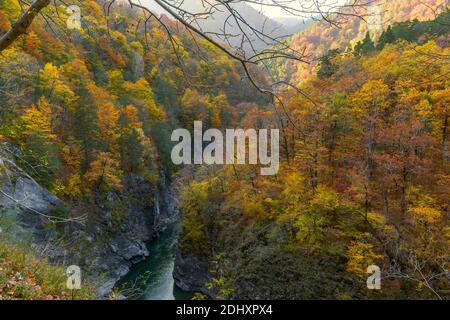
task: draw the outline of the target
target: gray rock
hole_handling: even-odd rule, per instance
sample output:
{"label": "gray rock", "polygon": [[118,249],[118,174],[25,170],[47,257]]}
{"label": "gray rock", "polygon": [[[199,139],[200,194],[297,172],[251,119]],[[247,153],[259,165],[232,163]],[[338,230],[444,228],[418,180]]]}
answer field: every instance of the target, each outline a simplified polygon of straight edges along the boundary
{"label": "gray rock", "polygon": [[109,295],[112,291],[114,287],[117,280],[111,279],[110,279],[101,286],[98,291],[97,295],[97,299],[103,299]]}
{"label": "gray rock", "polygon": [[205,287],[205,283],[208,281],[209,271],[209,263],[206,259],[202,260],[196,255],[183,252],[179,249],[177,253],[174,270],[173,274],[176,285],[180,288],[185,291],[196,292],[201,292],[207,295],[211,295],[210,294]]}
{"label": "gray rock", "polygon": [[[123,180],[124,189],[114,192],[109,192],[105,195],[99,194],[94,195],[95,207],[90,203],[81,202],[72,204],[75,208],[71,213],[89,213],[90,221],[84,225],[69,222],[64,228],[64,242],[57,241],[54,233],[49,231],[47,219],[31,211],[33,210],[50,215],[55,207],[65,206],[62,201],[36,183],[15,165],[9,163],[10,158],[5,158],[0,144],[0,186],[3,191],[17,201],[13,201],[0,193],[0,210],[5,214],[16,217],[23,229],[31,231],[34,244],[45,250],[50,262],[63,265],[77,264],[88,277],[96,277],[101,273],[105,279],[98,291],[97,298],[105,298],[110,294],[116,282],[128,273],[132,265],[141,261],[150,255],[145,243],[154,238],[170,224],[178,220],[177,206],[172,203],[173,199],[170,194],[163,173],[160,186],[156,186],[144,178],[133,174],[126,175]],[[113,215],[120,213],[120,226],[115,226]]]}

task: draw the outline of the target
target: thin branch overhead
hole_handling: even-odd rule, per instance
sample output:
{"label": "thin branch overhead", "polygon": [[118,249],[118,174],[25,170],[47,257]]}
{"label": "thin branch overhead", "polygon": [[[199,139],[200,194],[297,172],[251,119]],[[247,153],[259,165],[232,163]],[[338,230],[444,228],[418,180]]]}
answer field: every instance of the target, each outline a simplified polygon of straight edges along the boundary
{"label": "thin branch overhead", "polygon": [[[281,83],[277,80],[274,84],[259,83],[256,76],[252,74],[255,67],[268,70],[271,63],[276,60],[291,60],[301,63],[307,64],[312,62],[304,49],[297,50],[291,46],[289,35],[280,30],[280,25],[271,21],[264,15],[269,12],[275,12],[301,20],[320,20],[325,21],[334,27],[338,27],[349,19],[356,17],[364,20],[370,14],[368,8],[378,0],[301,0],[106,0],[100,2],[103,6],[109,34],[109,23],[111,14],[116,7],[126,5],[133,9],[142,11],[143,16],[139,23],[143,23],[147,48],[150,32],[149,23],[157,23],[165,33],[176,57],[176,62],[184,75],[186,83],[190,83],[189,77],[185,71],[179,51],[179,39],[175,36],[176,32],[173,28],[184,28],[191,37],[196,46],[198,39],[202,39],[221,51],[232,59],[241,64],[245,78],[261,93],[271,98],[274,104],[283,104],[279,96]],[[0,39],[0,52],[7,48],[21,35],[26,33],[27,29],[38,14],[44,17],[47,24],[54,24],[51,14],[58,18],[58,9],[51,10],[50,0],[37,0],[33,2],[20,0],[23,8],[23,14]],[[52,5],[57,8],[57,3],[66,6],[70,5],[62,0],[53,0]],[[169,19],[177,23],[168,23]],[[292,86],[286,84],[285,89]]]}
{"label": "thin branch overhead", "polygon": [[[270,95],[274,102],[278,101],[275,96],[279,87],[279,83],[269,86],[258,83],[251,72],[251,66],[256,65],[263,69],[267,69],[267,64],[275,60],[291,60],[307,64],[311,62],[304,50],[299,51],[293,48],[289,40],[289,34],[283,34],[277,25],[271,25],[267,22],[267,18],[260,20],[253,18],[257,16],[263,17],[265,12],[272,10],[287,14],[300,20],[311,19],[318,19],[325,20],[333,26],[338,27],[350,17],[359,17],[363,20],[367,14],[367,6],[371,4],[370,0],[353,0],[344,5],[337,5],[339,1],[319,0],[202,0],[195,1],[179,0],[154,0],[143,2],[139,0],[119,1],[141,10],[148,16],[157,18],[161,12],[176,21],[191,34],[195,44],[195,37],[205,40],[242,65],[245,76],[261,93]],[[166,33],[175,52],[176,40],[173,36],[169,26],[165,24],[165,19],[156,19]],[[105,1],[108,11],[114,3],[118,4],[119,0]]]}
{"label": "thin branch overhead", "polygon": [[[344,5],[337,5],[339,1],[321,0],[203,0],[189,1],[185,0],[112,0],[103,2],[107,9],[105,13],[109,15],[113,5],[128,3],[131,7],[143,10],[147,17],[154,17],[164,28],[173,43],[171,32],[162,19],[157,19],[161,12],[178,22],[192,33],[204,39],[234,59],[246,64],[258,64],[268,60],[277,59],[290,59],[302,62],[308,62],[304,52],[299,52],[290,47],[287,39],[290,34],[283,34],[279,26],[270,26],[266,18],[262,21],[255,21],[252,17],[272,10],[301,19],[323,19],[336,27],[349,16],[358,16],[362,18],[366,15],[365,7],[370,4],[369,0],[353,0]],[[28,7],[10,30],[0,38],[0,52],[10,46],[20,35],[24,34],[38,13],[50,4],[50,0],[37,0],[30,4],[21,0],[22,5]],[[261,50],[256,44],[256,42],[262,43],[265,48]],[[237,37],[239,41],[232,41]],[[54,1],[64,3],[64,1]]]}

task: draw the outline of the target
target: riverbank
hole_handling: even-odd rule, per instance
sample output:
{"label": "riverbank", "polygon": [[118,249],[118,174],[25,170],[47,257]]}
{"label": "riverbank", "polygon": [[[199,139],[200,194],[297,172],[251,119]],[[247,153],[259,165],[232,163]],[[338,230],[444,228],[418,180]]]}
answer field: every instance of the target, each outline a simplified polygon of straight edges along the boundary
{"label": "riverbank", "polygon": [[177,224],[170,226],[157,238],[149,242],[147,246],[150,255],[147,259],[133,266],[130,271],[117,285],[118,290],[124,292],[128,299],[151,300],[184,300],[192,298],[193,294],[182,290],[176,286],[173,276],[178,238],[181,227]]}

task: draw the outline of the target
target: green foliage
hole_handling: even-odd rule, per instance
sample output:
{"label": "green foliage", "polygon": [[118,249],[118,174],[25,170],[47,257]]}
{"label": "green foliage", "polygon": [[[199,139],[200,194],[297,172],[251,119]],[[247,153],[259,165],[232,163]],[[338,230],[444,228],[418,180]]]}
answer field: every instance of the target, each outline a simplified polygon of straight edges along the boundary
{"label": "green foliage", "polygon": [[208,191],[209,185],[205,182],[201,183],[193,183],[190,188],[183,193],[182,198],[182,204],[183,214],[182,218],[183,234],[183,245],[198,252],[206,252],[209,246],[206,240],[204,217],[208,204]]}
{"label": "green foliage", "polygon": [[[147,35],[126,29],[133,19],[145,17],[121,11],[111,15],[107,24],[96,1],[86,1],[81,4],[88,30],[73,33],[73,42],[64,43],[51,33],[42,19],[33,23],[23,44],[4,51],[0,58],[0,135],[21,147],[18,163],[37,179],[72,201],[95,200],[106,193],[119,194],[124,176],[130,173],[142,175],[157,185],[160,165],[170,177],[177,171],[170,158],[172,127],[191,128],[194,120],[203,120],[206,125],[221,128],[242,125],[248,127],[282,127],[282,169],[277,177],[259,177],[255,166],[231,166],[200,168],[195,172],[196,179],[183,190],[181,198],[183,232],[179,248],[212,261],[211,278],[205,285],[217,298],[255,298],[255,293],[261,298],[356,298],[371,297],[360,281],[368,264],[376,263],[387,269],[399,266],[407,276],[390,285],[387,281],[383,297],[405,297],[434,298],[436,293],[446,295],[447,279],[438,273],[448,261],[447,199],[442,192],[448,186],[448,64],[435,62],[449,55],[447,44],[449,10],[433,21],[412,21],[391,25],[380,37],[376,47],[370,32],[355,46],[354,55],[333,49],[321,59],[316,78],[304,80],[302,68],[295,68],[303,91],[311,99],[292,91],[283,96],[283,113],[279,114],[279,108],[260,108],[269,101],[258,94],[248,81],[242,81],[243,70],[239,65],[202,38],[193,38],[171,21],[167,22],[177,40],[179,56],[175,55],[164,31],[150,23]],[[0,294],[6,293],[8,298],[68,298],[60,281],[63,271],[34,258],[23,248],[0,240]],[[346,45],[355,35],[351,28],[360,27],[358,38],[368,30],[357,23],[345,27],[342,33],[315,25],[304,36],[314,53],[325,53],[335,44]],[[128,208],[125,203],[107,202],[106,207],[111,212],[113,232],[121,229]],[[14,18],[19,13],[16,1],[5,0],[0,3],[1,17]],[[1,217],[0,224],[9,230],[18,223]],[[51,214],[61,217],[67,217],[67,210],[57,207]],[[277,75],[294,73],[293,69],[284,66],[277,69]],[[265,84],[264,74],[256,73],[257,82]],[[187,74],[195,75],[188,84],[183,77]],[[202,50],[201,59],[194,54]]]}
{"label": "green foliage", "polygon": [[422,44],[430,38],[447,34],[450,30],[450,9],[439,14],[435,19],[428,21],[418,21],[417,19],[410,21],[401,22],[390,25],[388,27],[382,34],[379,39],[377,44],[376,49],[380,51],[388,44],[392,44],[399,40],[405,40],[409,42],[416,42],[420,40]]}
{"label": "green foliage", "polygon": [[[0,296],[2,300],[24,299],[45,300],[70,300],[72,297],[71,293],[65,287],[67,279],[64,268],[53,267],[41,260],[36,259],[28,253],[24,254],[25,250],[14,245],[6,243],[0,243],[0,287],[1,291]],[[87,288],[75,293],[76,299],[94,299],[94,292]]]}
{"label": "green foliage", "polygon": [[170,177],[175,174],[178,169],[177,165],[174,165],[171,159],[171,153],[174,142],[171,141],[172,130],[169,124],[161,121],[157,121],[152,127],[152,132],[151,130],[153,140],[158,151],[160,162],[164,170],[168,177]]}
{"label": "green foliage", "polygon": [[386,45],[386,44],[395,42],[396,38],[391,25],[389,25],[386,31],[383,32],[378,42],[377,47],[376,45],[377,50],[382,50]]}
{"label": "green foliage", "polygon": [[366,34],[365,38],[357,43],[354,49],[355,54],[359,56],[362,55],[367,55],[375,51],[375,45],[371,38],[369,30]]}
{"label": "green foliage", "polygon": [[[336,53],[321,62],[320,75],[300,84],[301,94],[293,90],[283,96],[283,106],[291,119],[284,124],[280,140],[283,144],[281,169],[277,177],[259,177],[252,166],[226,166],[219,168],[204,167],[195,171],[196,180],[183,191],[182,211],[185,218],[180,246],[214,263],[212,252],[223,252],[234,267],[223,269],[223,277],[208,282],[206,287],[213,291],[222,286],[235,290],[231,295],[241,298],[261,298],[300,299],[411,298],[434,299],[447,297],[446,276],[438,271],[444,269],[448,259],[448,229],[445,219],[447,200],[441,191],[448,183],[446,149],[448,119],[448,65],[438,58],[450,54],[445,37],[418,43],[402,41],[391,43],[395,25],[382,39],[387,43],[380,52],[375,51],[370,35],[360,44],[357,58],[350,52]],[[397,269],[408,277],[390,276],[383,280],[383,289],[377,293],[369,292],[365,283],[367,266],[375,263],[383,270]],[[258,127],[259,117],[248,111],[243,122],[248,126]],[[277,119],[277,113],[268,111],[265,115],[266,125],[276,125],[268,120],[272,116]],[[198,247],[204,243],[208,245],[203,251]],[[424,277],[434,280],[426,284]]]}
{"label": "green foliage", "polygon": [[[210,271],[211,276],[212,276],[211,280],[206,283],[205,286],[209,291],[214,298],[218,300],[228,300],[232,295],[234,291],[230,285],[225,277],[225,273],[224,269],[227,262],[226,258],[222,254],[218,254],[212,262],[213,267]],[[203,298],[201,294],[197,294],[194,298],[194,300],[200,300]]]}
{"label": "green foliage", "polygon": [[87,106],[77,108],[74,112],[74,122],[78,124],[74,128],[73,134],[74,138],[80,142],[81,148],[81,153],[82,159],[80,168],[82,173],[86,172],[91,162],[94,158],[95,149],[98,143],[98,138],[99,131],[97,114],[94,109]]}
{"label": "green foliage", "polygon": [[[243,73],[238,64],[202,39],[196,39],[198,47],[193,51],[191,36],[179,28],[173,35],[177,40],[177,52],[183,63],[193,73],[195,86],[187,85],[172,46],[163,31],[149,23],[146,36],[141,30],[131,32],[127,26],[142,18],[127,9],[112,15],[109,19],[108,25],[98,4],[92,1],[78,3],[83,13],[83,21],[89,25],[89,33],[85,30],[75,31],[73,42],[63,42],[47,29],[45,20],[38,18],[34,20],[22,46],[15,46],[3,52],[0,58],[0,99],[5,104],[0,108],[1,132],[4,137],[19,145],[23,154],[20,164],[38,181],[63,196],[76,199],[107,190],[104,185],[99,189],[94,177],[103,175],[91,171],[104,167],[95,162],[100,153],[109,153],[114,163],[119,162],[122,174],[133,173],[146,177],[153,177],[158,165],[163,166],[170,177],[177,169],[170,161],[170,127],[181,124],[189,127],[197,116],[209,123],[220,124],[232,124],[231,108],[228,104],[229,95],[239,102],[243,100],[255,101],[261,98],[247,80],[244,84],[240,77]],[[17,1],[6,0],[1,2],[0,13],[13,21],[21,11]],[[192,53],[202,47],[210,62],[205,65],[204,58]],[[198,88],[193,96],[190,86]],[[61,4],[60,12],[64,15],[65,6]],[[8,23],[1,23],[0,28],[6,28]],[[212,102],[217,103],[217,108],[212,108]],[[116,188],[119,184],[115,180],[113,184]]]}
{"label": "green foliage", "polygon": [[40,182],[47,187],[49,182],[53,181],[60,167],[60,163],[58,157],[58,150],[56,145],[40,136],[31,136],[26,139],[24,146],[24,156],[18,161],[20,166],[29,170],[32,175]]}
{"label": "green foliage", "polygon": [[32,299],[37,300],[69,300],[73,297],[77,299],[95,299],[95,289],[88,283],[82,283],[82,289],[72,293],[66,288],[67,276],[64,268],[51,266],[45,259],[36,257],[28,244],[14,244],[7,239],[4,234],[0,233],[0,300]]}
{"label": "green foliage", "polygon": [[435,37],[447,34],[450,30],[449,20],[450,22],[450,10],[447,10],[440,14],[434,19],[429,21],[421,21],[415,20],[397,23],[385,31],[382,35],[379,42],[379,50],[384,48],[385,44],[394,42],[401,39],[411,42],[417,42],[422,36]]}
{"label": "green foliage", "polygon": [[6,13],[9,19],[12,23],[16,21],[21,14],[21,7],[18,1],[14,0],[3,0],[0,4],[0,9]]}
{"label": "green foliage", "polygon": [[336,69],[332,61],[333,58],[340,53],[340,50],[336,49],[334,50],[330,50],[325,56],[321,58],[319,64],[319,68],[317,72],[317,75],[319,79],[329,78],[330,77],[335,73]]}
{"label": "green foliage", "polygon": [[[52,209],[50,213],[50,216],[60,219],[68,219],[70,214],[70,210],[67,207],[60,205],[53,208]],[[67,225],[63,223],[57,223],[53,226],[55,227],[55,231],[60,235],[64,235],[64,229]]]}
{"label": "green foliage", "polygon": [[142,168],[142,158],[144,151],[144,147],[143,147],[136,129],[133,128],[126,133],[125,133],[119,137],[119,145],[122,168],[124,168],[129,172],[139,173]]}

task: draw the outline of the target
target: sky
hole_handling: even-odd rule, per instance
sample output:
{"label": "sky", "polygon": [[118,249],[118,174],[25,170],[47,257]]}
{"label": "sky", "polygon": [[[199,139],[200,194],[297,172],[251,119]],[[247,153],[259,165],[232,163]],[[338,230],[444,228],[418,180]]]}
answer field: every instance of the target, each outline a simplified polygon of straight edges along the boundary
{"label": "sky", "polygon": [[[285,18],[294,17],[284,10],[280,8],[276,8],[265,6],[266,7],[259,5],[253,4],[249,4],[252,6],[256,9],[261,11],[267,16],[271,18]],[[320,4],[324,6],[321,8],[324,8],[329,5],[335,6],[339,6],[349,1],[347,0],[318,0],[317,3],[322,3]],[[299,3],[301,2],[310,4],[313,1],[309,0],[296,0],[291,3],[290,2],[289,6],[295,8],[295,3]],[[301,8],[300,4],[297,8]],[[282,1],[277,1],[280,2],[284,2]]]}
{"label": "sky", "polygon": [[[285,11],[279,8],[267,7],[262,7],[261,5],[253,4],[249,4],[259,11],[261,11],[266,15],[271,18],[285,18],[292,17]],[[163,13],[163,12],[153,0],[137,0],[139,1],[143,4],[156,11],[159,13]],[[341,4],[349,0],[322,0],[322,2],[335,5],[337,4]],[[293,3],[297,2],[301,2],[303,0],[297,0]],[[194,1],[202,1],[200,0],[191,0]],[[306,0],[306,1],[310,2],[310,0]],[[290,5],[293,6],[294,4]]]}

